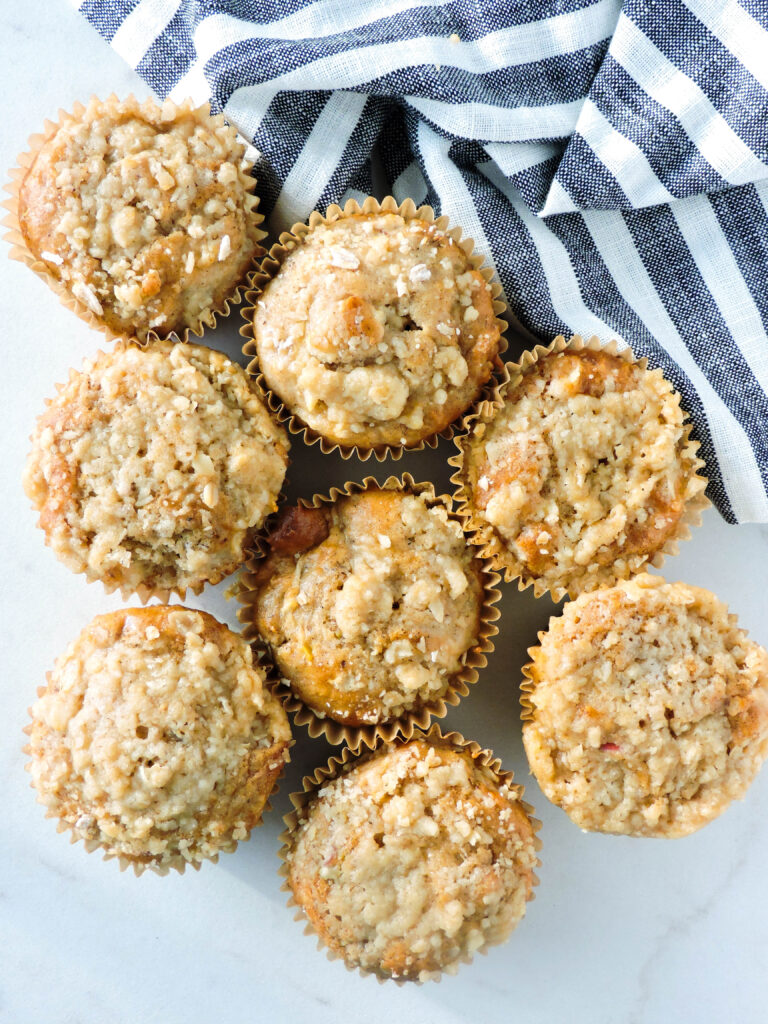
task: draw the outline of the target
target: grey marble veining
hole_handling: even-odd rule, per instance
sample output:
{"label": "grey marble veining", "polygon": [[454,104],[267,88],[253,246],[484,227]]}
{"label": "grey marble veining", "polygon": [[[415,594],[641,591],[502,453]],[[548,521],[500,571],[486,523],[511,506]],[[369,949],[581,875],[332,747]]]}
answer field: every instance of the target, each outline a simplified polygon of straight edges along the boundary
{"label": "grey marble veining", "polygon": [[[329,748],[300,731],[291,769],[266,823],[237,853],[182,877],[134,879],[61,837],[33,799],[20,750],[27,708],[57,654],[92,616],[122,603],[69,573],[46,549],[18,483],[33,422],[57,381],[102,343],[23,267],[6,260],[2,244],[0,280],[4,454],[0,468],[4,549],[0,651],[0,785],[4,812],[0,821],[0,1021],[9,1024],[207,1024],[213,1021],[352,1021],[455,1024],[480,1021],[525,1024],[657,1024],[677,1019],[693,1024],[737,1020],[742,1024],[763,1023],[768,945],[768,770],[753,786],[747,798],[702,832],[678,842],[641,841],[583,834],[528,781],[527,795],[543,822],[541,885],[525,920],[510,941],[436,986],[401,988],[363,979],[326,960],[287,909],[276,871],[280,817],[303,772],[326,760]],[[93,93],[147,93],[146,87],[63,0],[27,6],[0,0],[0,70],[4,112],[0,167],[7,168],[45,117]],[[480,682],[446,721],[495,751],[526,782],[517,706],[518,668],[554,606],[506,587],[498,646]],[[756,639],[768,644],[768,527],[728,527],[711,511],[700,530],[665,567],[666,575],[710,587],[727,600]],[[408,471],[447,487],[446,444],[440,450],[383,465],[321,457],[317,448],[296,452],[292,478],[305,493],[366,475]],[[205,592],[197,603],[235,626],[235,610],[218,587]],[[207,339],[234,355],[239,349],[235,319]]]}

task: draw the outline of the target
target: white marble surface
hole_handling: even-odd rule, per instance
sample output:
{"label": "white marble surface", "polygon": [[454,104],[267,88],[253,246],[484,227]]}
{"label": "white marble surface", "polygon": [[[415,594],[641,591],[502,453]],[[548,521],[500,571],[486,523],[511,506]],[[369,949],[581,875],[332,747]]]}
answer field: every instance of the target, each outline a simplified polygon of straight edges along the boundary
{"label": "white marble surface", "polygon": [[[528,781],[528,794],[543,822],[541,885],[526,918],[510,941],[438,985],[400,988],[361,978],[326,960],[285,907],[276,872],[280,817],[304,770],[326,760],[327,746],[300,731],[293,763],[269,820],[235,854],[182,877],[130,876],[61,837],[33,799],[20,750],[27,706],[58,653],[93,615],[121,604],[69,572],[46,550],[19,484],[33,420],[66,371],[99,346],[99,339],[60,305],[42,282],[0,254],[0,320],[4,341],[2,384],[4,455],[0,466],[4,549],[2,588],[0,783],[4,813],[0,819],[0,1020],[6,1024],[207,1024],[213,1021],[390,1021],[451,1024],[467,1021],[590,1024],[738,1021],[742,1024],[764,1022],[768,947],[768,771],[753,785],[747,799],[697,835],[670,843],[584,835]],[[4,98],[0,167],[8,167],[46,116],[94,93],[148,91],[64,0],[34,6],[0,0],[0,94]],[[546,621],[552,605],[506,588],[498,648],[476,689],[446,721],[494,749],[523,781],[527,776],[518,723],[517,686],[524,651]],[[768,644],[768,532],[759,526],[728,527],[711,511],[695,537],[667,567],[668,575],[712,588],[728,602],[757,639]],[[364,464],[321,457],[316,449],[295,452],[293,494],[309,493],[366,473]],[[406,458],[398,467],[447,485],[445,444],[436,453]],[[219,589],[205,591],[198,603],[235,626],[234,611]],[[208,341],[235,354],[239,347],[234,326],[225,326]],[[382,480],[391,465],[372,467]]]}

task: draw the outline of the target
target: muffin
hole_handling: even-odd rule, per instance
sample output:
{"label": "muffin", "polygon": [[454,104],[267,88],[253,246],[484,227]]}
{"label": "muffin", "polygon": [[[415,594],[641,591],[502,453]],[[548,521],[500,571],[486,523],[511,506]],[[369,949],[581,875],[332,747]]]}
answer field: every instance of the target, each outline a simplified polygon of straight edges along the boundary
{"label": "muffin", "polygon": [[244,613],[266,645],[273,664],[294,695],[318,716],[352,728],[389,722],[439,701],[464,672],[468,654],[479,644],[485,615],[483,566],[466,543],[461,526],[427,485],[407,486],[393,479],[383,488],[372,479],[364,491],[337,495],[331,503],[284,508],[266,542],[269,552],[251,580]]}
{"label": "muffin", "polygon": [[18,185],[18,231],[36,270],[76,301],[88,320],[118,335],[145,339],[150,331],[160,335],[202,333],[202,325],[215,322],[211,311],[223,312],[256,256],[261,256],[258,202],[250,193],[255,184],[243,159],[244,147],[221,116],[211,117],[208,105],[198,107],[111,97],[105,101],[94,99],[51,128],[26,157]]}
{"label": "muffin", "polygon": [[231,850],[258,824],[287,758],[292,735],[284,710],[267,688],[246,642],[211,616],[176,605],[126,609],[96,617],[59,659],[31,712],[28,768],[40,803],[91,850],[98,847],[140,872],[148,866],[163,874]]}
{"label": "muffin", "polygon": [[252,534],[275,508],[287,465],[288,439],[252,390],[245,372],[221,353],[203,347],[159,341],[144,349],[125,342],[85,363],[59,391],[37,423],[24,478],[25,491],[40,514],[39,523],[55,555],[74,571],[85,573],[88,580],[101,580],[109,591],[119,587],[125,594],[137,591],[143,596],[201,589],[205,582],[217,582],[243,563]]}
{"label": "muffin", "polygon": [[487,754],[472,753],[455,734],[446,739],[418,738],[401,745],[384,745],[369,756],[346,765],[343,773],[326,781],[316,772],[314,792],[298,797],[299,811],[287,819],[284,874],[293,898],[333,957],[341,957],[348,966],[386,978],[421,981],[434,980],[443,972],[453,973],[477,951],[506,940],[523,916],[536,879],[538,840],[521,791]]}
{"label": "muffin", "polygon": [[631,353],[600,348],[597,338],[585,344],[577,335],[568,343],[561,337],[548,349],[526,355],[520,370],[515,368],[495,407],[483,409],[468,437],[460,439],[459,482],[461,510],[469,518],[484,553],[510,578],[521,577],[521,586],[533,583],[537,595],[549,590],[556,599],[611,584],[662,560],[661,551],[674,552],[673,541],[689,536],[686,521],[697,522],[707,481],[696,473],[701,465],[676,393],[660,373],[632,360]]}
{"label": "muffin", "polygon": [[315,219],[295,236],[284,236],[254,280],[262,289],[251,315],[254,345],[264,386],[273,392],[300,424],[334,444],[366,450],[416,445],[444,430],[474,402],[497,365],[501,341],[492,288],[471,252],[471,244],[459,242],[438,223],[388,208],[365,211],[359,212]]}
{"label": "muffin", "polygon": [[725,606],[709,591],[643,574],[634,579],[587,594],[565,605],[562,615],[551,620],[526,670],[530,682],[524,686],[524,743],[532,771],[546,796],[583,829],[640,836],[677,837],[689,834],[717,817],[733,799],[742,798],[768,753],[768,654],[739,628]]}

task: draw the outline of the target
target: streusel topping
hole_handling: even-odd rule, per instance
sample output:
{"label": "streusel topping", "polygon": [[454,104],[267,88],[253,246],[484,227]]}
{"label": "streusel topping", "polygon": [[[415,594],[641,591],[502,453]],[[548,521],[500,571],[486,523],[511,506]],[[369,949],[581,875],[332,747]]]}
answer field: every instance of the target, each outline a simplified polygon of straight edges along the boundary
{"label": "streusel topping", "polygon": [[222,354],[204,347],[158,342],[146,349],[121,343],[108,354],[99,354],[72,375],[37,423],[24,481],[26,492],[40,512],[40,524],[55,554],[74,571],[124,589],[183,589],[222,578],[243,562],[250,533],[274,510],[286,469],[288,442],[284,431],[273,422],[242,368]]}
{"label": "streusel topping", "polygon": [[454,969],[462,958],[506,939],[523,916],[531,893],[536,856],[533,828],[514,787],[500,783],[490,771],[477,765],[469,754],[416,740],[399,747],[387,749],[325,785],[303,812],[288,849],[289,880],[295,898],[322,939],[349,964],[386,976],[425,980],[439,971]]}
{"label": "streusel topping", "polygon": [[676,393],[659,372],[650,372],[607,352],[586,350],[546,355],[525,372],[517,385],[506,392],[502,409],[469,440],[465,473],[477,514],[494,528],[501,543],[500,560],[525,578],[541,579],[552,589],[573,595],[639,572],[676,532],[688,497],[701,489],[690,448],[686,448],[685,418]]}
{"label": "streusel topping", "polygon": [[33,706],[30,746],[32,780],[41,801],[80,838],[96,842],[109,852],[136,863],[161,867],[207,858],[231,848],[259,822],[265,803],[283,766],[290,741],[290,728],[280,702],[265,689],[262,671],[253,665],[249,644],[207,614],[179,607],[154,606],[144,609],[132,608],[97,617],[58,659],[45,691]]}
{"label": "streusel topping", "polygon": [[244,170],[244,148],[221,118],[211,118],[207,109],[129,100],[92,101],[80,117],[67,116],[54,135],[42,145],[20,189],[20,227],[30,249],[81,303],[114,331],[142,338],[152,329],[162,336],[196,326],[208,309],[219,307],[239,283],[255,255],[261,252],[254,215],[253,180]]}
{"label": "streusel topping", "polygon": [[718,816],[731,800],[742,797],[768,753],[768,653],[739,629],[723,604],[709,591],[644,574],[611,588],[603,588],[567,603],[532,652],[533,718],[524,725],[524,741],[531,768],[546,795],[584,829],[627,834],[675,837],[691,832]]}
{"label": "streusel topping", "polygon": [[271,538],[272,554],[259,570],[253,622],[269,645],[277,667],[299,697],[319,713],[353,726],[390,720],[442,696],[463,665],[464,655],[478,639],[483,592],[479,566],[458,524],[441,504],[430,506],[422,495],[375,489],[337,500],[334,505],[313,509],[293,508],[284,513]]}
{"label": "streusel topping", "polygon": [[445,428],[473,402],[494,369],[500,338],[489,285],[456,242],[433,224],[392,213],[354,215],[314,227],[286,259],[257,302],[253,326],[260,367],[268,385],[294,414],[323,436],[339,443],[369,447],[379,444],[413,443]]}

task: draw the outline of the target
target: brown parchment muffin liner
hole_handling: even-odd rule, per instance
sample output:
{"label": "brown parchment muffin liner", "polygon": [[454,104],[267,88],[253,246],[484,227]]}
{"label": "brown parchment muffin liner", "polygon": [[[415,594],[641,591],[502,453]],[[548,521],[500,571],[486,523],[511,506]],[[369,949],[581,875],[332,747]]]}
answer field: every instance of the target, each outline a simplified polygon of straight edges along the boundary
{"label": "brown parchment muffin liner", "polygon": [[[41,148],[67,123],[80,120],[90,104],[99,103],[104,107],[120,103],[140,103],[132,93],[122,100],[113,93],[103,101],[93,94],[87,104],[76,102],[70,112],[59,109],[57,121],[45,120],[42,132],[29,136],[26,150],[17,156],[17,165],[9,171],[10,181],[3,186],[10,198],[0,204],[8,212],[1,223],[7,229],[3,238],[10,245],[9,257],[25,264],[47,284],[63,304],[90,327],[102,333],[109,342],[131,338],[127,332],[116,332],[106,324],[86,304],[75,297],[62,281],[53,274],[48,264],[34,255],[29,248],[19,223],[19,191]],[[163,333],[151,328],[144,340],[132,339],[142,347],[155,339],[188,341],[190,334],[201,339],[206,328],[214,329],[218,320],[228,317],[233,306],[239,304],[249,280],[250,270],[220,305],[202,310],[193,326],[185,328],[180,335],[174,331]],[[173,116],[190,113],[214,131],[234,141],[237,133],[221,114],[211,114],[209,102],[197,107],[191,99],[177,104],[165,99],[160,107],[171,110]],[[260,199],[254,192],[256,180],[252,174],[253,162],[244,166],[242,158],[238,162],[238,175],[247,193],[248,212],[255,227],[254,234],[260,243],[268,234],[258,227],[265,219],[258,211]],[[265,251],[260,244],[254,254],[253,263],[258,264]]]}
{"label": "brown parchment muffin liner", "polygon": [[[107,594],[119,592],[124,601],[137,597],[143,606],[153,599],[162,604],[168,604],[172,596],[177,596],[182,603],[189,594],[199,596],[207,586],[214,586],[226,579],[238,580],[238,575],[254,557],[262,558],[265,553],[265,542],[279,508],[286,501],[286,491],[289,485],[287,471],[290,467],[290,455],[286,454],[286,474],[281,488],[275,499],[275,507],[264,519],[260,526],[251,528],[249,537],[245,544],[243,561],[228,572],[219,572],[200,582],[184,587],[160,588],[143,583],[134,589],[128,586],[95,577],[90,579],[84,570],[79,570],[76,575],[83,577],[88,585],[99,583]],[[134,338],[126,339],[116,336],[115,340],[144,350],[155,342],[168,339],[151,339],[144,343]],[[71,368],[66,382],[54,383],[55,393],[60,394],[72,378],[82,371]],[[94,361],[107,354],[102,350],[98,350],[90,359]],[[53,400],[47,397],[44,401],[46,410]],[[34,435],[29,435],[29,442],[33,443]],[[233,582],[235,590],[240,582]],[[47,535],[44,543],[49,546]],[[41,528],[38,517],[37,526]],[[188,344],[188,337],[183,341]]]}
{"label": "brown parchment muffin liner", "polygon": [[[236,595],[241,607],[238,611],[238,619],[244,624],[243,637],[252,644],[257,662],[266,672],[268,681],[297,726],[306,726],[312,739],[322,736],[332,745],[344,744],[354,750],[372,748],[383,742],[391,742],[398,737],[408,741],[417,731],[428,729],[432,718],[444,718],[449,706],[454,706],[469,693],[469,687],[478,680],[479,671],[487,665],[487,655],[494,650],[493,638],[498,632],[497,622],[501,613],[497,606],[501,594],[495,585],[501,580],[486,558],[479,556],[483,594],[477,640],[462,657],[462,668],[451,680],[447,691],[438,699],[391,721],[357,727],[345,725],[323,716],[305,704],[294,694],[289,681],[282,676],[273,661],[267,645],[254,624],[251,609],[257,597],[252,580],[263,557],[268,554],[267,535],[275,517],[271,517],[259,534],[258,545],[241,576]],[[361,483],[349,482],[342,488],[333,487],[327,495],[315,495],[310,499],[300,499],[299,504],[309,509],[332,505],[340,499],[370,490],[384,490],[423,495],[429,507],[442,506],[449,513],[449,518],[461,524],[461,520],[453,510],[450,496],[437,494],[431,482],[416,483],[410,474],[406,473],[400,478],[390,475],[383,484],[369,476]]]}
{"label": "brown parchment muffin liner", "polygon": [[[168,862],[161,865],[136,861],[121,855],[105,850],[97,840],[81,837],[74,831],[74,826],[61,820],[51,808],[47,808],[44,817],[57,819],[56,829],[58,833],[70,833],[69,840],[71,845],[82,841],[87,853],[102,851],[104,861],[117,860],[120,872],[132,869],[137,878],[146,871],[163,876],[167,875],[173,870],[182,875],[188,866],[198,872],[204,863],[217,863],[221,852],[227,854],[234,852],[239,844],[249,840],[253,829],[249,831],[248,837],[244,840],[232,840],[223,846],[219,852],[203,861],[199,860],[189,861],[178,854]],[[279,775],[263,808],[261,818],[253,828],[257,828],[263,824],[264,816],[273,809],[271,801],[278,793],[280,784],[285,774],[286,765],[290,763],[290,749],[295,743],[293,736],[283,755],[283,766]],[[27,757],[31,757],[31,747],[26,743],[21,750]],[[42,697],[48,686],[39,686],[36,691],[37,697]],[[25,735],[31,735],[32,725],[31,721],[22,730]],[[24,771],[31,771],[31,760],[24,763]],[[32,720],[32,709],[30,705],[27,709],[28,716]],[[46,672],[46,680],[50,682],[51,672]],[[44,806],[38,794],[36,802]],[[38,792],[30,780],[30,788]]]}
{"label": "brown parchment muffin liner", "polygon": [[[450,480],[455,486],[453,497],[471,542],[479,546],[481,555],[489,560],[491,567],[504,576],[505,582],[517,581],[519,591],[532,587],[536,599],[548,593],[554,601],[577,596],[581,591],[547,584],[543,579],[523,574],[494,527],[478,514],[474,508],[472,493],[465,475],[465,453],[474,435],[481,436],[505,403],[505,396],[539,360],[552,353],[558,354],[564,351],[602,351],[647,370],[647,358],[636,359],[630,348],[619,349],[615,339],[605,344],[595,336],[585,339],[577,334],[568,339],[559,334],[549,345],[539,345],[522,353],[519,362],[505,364],[504,379],[474,412],[464,418],[461,432],[453,439],[458,452],[447,460],[455,470]],[[700,526],[703,510],[711,504],[704,494],[709,480],[698,472],[706,465],[697,454],[701,442],[691,440],[692,422],[684,424],[683,444],[679,458],[691,468],[684,510],[675,531],[638,571],[644,571],[649,565],[660,569],[667,555],[672,556],[679,552],[679,542],[690,539],[692,527]],[[660,379],[666,379],[659,368],[648,372]],[[609,585],[619,578],[604,581],[597,585]]]}
{"label": "brown parchment muffin liner", "polygon": [[[283,881],[280,889],[288,894],[287,907],[296,909],[293,920],[305,922],[304,934],[317,936],[317,951],[324,952],[330,962],[342,960],[347,970],[365,977],[372,975],[381,984],[394,981],[399,986],[424,983],[420,981],[392,977],[347,964],[342,957],[326,947],[295,900],[288,880],[289,870],[287,859],[291,849],[293,836],[304,810],[324,785],[389,748],[402,746],[412,739],[423,739],[435,746],[467,752],[477,764],[491,772],[500,785],[508,785],[517,793],[520,805],[528,817],[533,829],[535,851],[540,851],[543,845],[539,834],[542,824],[535,816],[534,807],[523,799],[524,786],[513,783],[514,772],[502,768],[500,759],[491,750],[482,748],[477,742],[465,739],[457,730],[443,734],[438,724],[434,722],[428,730],[416,728],[410,736],[399,736],[389,743],[379,737],[374,748],[363,751],[354,751],[347,746],[302,780],[303,790],[288,795],[294,809],[283,817],[285,828],[281,835],[281,846],[278,854],[281,862],[278,872]],[[423,981],[440,981],[444,974],[456,974],[458,964],[454,968],[432,974]],[[535,889],[540,883],[535,871],[532,876],[532,889],[527,902],[535,900]],[[466,954],[458,962],[465,965],[473,961],[473,955]],[[482,955],[486,955],[490,946],[485,945],[477,951]],[[541,859],[537,858],[535,867],[541,867]]]}
{"label": "brown parchment muffin liner", "polygon": [[350,198],[343,208],[336,204],[329,205],[324,216],[315,210],[307,222],[294,224],[289,231],[281,233],[279,238],[249,277],[249,285],[241,311],[245,323],[239,331],[246,340],[242,352],[250,358],[247,368],[254,378],[270,409],[291,434],[300,434],[307,445],[319,444],[324,455],[337,451],[344,460],[355,454],[363,462],[373,455],[380,462],[387,458],[399,459],[405,451],[423,450],[427,446],[435,448],[441,438],[451,439],[461,428],[461,416],[442,430],[411,444],[401,445],[382,444],[366,447],[338,443],[327,438],[307,425],[287,408],[276,393],[269,388],[260,369],[253,331],[254,315],[257,301],[267,283],[274,277],[291,251],[301,243],[306,235],[320,224],[329,224],[343,218],[361,214],[395,213],[407,220],[418,219],[434,225],[453,239],[465,252],[473,269],[477,270],[490,285],[496,324],[500,334],[495,371],[470,409],[475,409],[482,400],[492,392],[502,370],[501,355],[506,351],[508,344],[505,334],[507,323],[502,317],[507,307],[501,298],[502,289],[491,266],[484,264],[484,256],[474,252],[474,240],[462,237],[462,228],[449,228],[449,218],[445,215],[435,218],[434,209],[425,205],[418,208],[410,197],[400,204],[390,195],[381,201],[369,196],[361,204]]}

